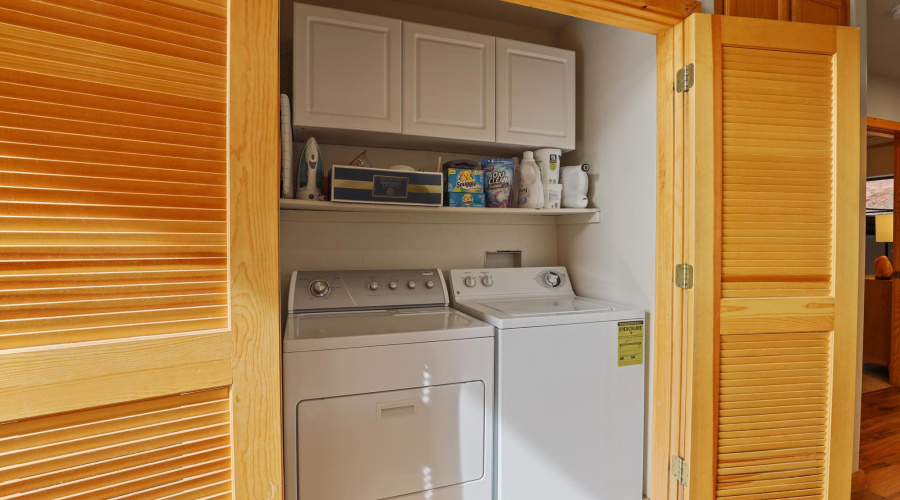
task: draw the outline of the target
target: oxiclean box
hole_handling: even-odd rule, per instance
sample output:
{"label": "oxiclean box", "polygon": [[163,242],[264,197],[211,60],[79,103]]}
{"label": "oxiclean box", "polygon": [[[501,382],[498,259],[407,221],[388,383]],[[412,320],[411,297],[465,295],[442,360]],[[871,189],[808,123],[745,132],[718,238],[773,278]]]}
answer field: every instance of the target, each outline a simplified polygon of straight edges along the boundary
{"label": "oxiclean box", "polygon": [[342,166],[336,165],[332,167],[331,182],[331,199],[335,202],[347,202],[431,206],[441,206],[443,202],[443,175],[437,172],[419,172]]}

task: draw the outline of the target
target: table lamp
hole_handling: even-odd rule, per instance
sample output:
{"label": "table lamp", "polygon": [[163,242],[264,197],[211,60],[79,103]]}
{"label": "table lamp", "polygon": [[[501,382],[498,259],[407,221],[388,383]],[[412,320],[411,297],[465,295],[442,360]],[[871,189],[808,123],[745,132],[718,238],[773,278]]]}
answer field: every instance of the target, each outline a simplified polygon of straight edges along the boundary
{"label": "table lamp", "polygon": [[876,242],[881,242],[885,243],[885,255],[890,257],[888,244],[893,243],[893,214],[880,214],[875,215],[876,237]]}

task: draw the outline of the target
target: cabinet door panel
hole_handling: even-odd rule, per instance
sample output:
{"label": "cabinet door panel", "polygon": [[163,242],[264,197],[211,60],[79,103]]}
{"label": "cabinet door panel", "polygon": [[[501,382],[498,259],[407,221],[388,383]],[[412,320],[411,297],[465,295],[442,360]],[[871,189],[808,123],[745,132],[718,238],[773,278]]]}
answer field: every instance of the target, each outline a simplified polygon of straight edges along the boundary
{"label": "cabinet door panel", "polygon": [[502,39],[497,39],[498,64],[497,73],[497,142],[535,147],[553,147],[570,150],[575,148],[575,53],[567,50]]}
{"label": "cabinet door panel", "polygon": [[791,20],[801,22],[820,24],[849,26],[849,12],[847,0],[792,0]]}
{"label": "cabinet door panel", "polygon": [[403,97],[403,134],[494,142],[495,136],[495,37],[412,23],[403,23],[403,58],[404,62]]}
{"label": "cabinet door panel", "polygon": [[716,13],[732,16],[746,17],[775,20],[790,20],[790,0],[716,0]]}
{"label": "cabinet door panel", "polygon": [[389,132],[401,132],[401,21],[357,13],[301,4],[294,5],[294,124],[298,126],[337,128]]}
{"label": "cabinet door panel", "polygon": [[852,455],[859,278],[860,146],[858,31],[848,28],[731,17],[694,15],[686,23],[686,62],[695,64],[695,86],[684,95],[686,122],[685,172],[687,261],[694,265],[694,287],[689,292],[688,460],[691,467],[687,498],[849,498]]}

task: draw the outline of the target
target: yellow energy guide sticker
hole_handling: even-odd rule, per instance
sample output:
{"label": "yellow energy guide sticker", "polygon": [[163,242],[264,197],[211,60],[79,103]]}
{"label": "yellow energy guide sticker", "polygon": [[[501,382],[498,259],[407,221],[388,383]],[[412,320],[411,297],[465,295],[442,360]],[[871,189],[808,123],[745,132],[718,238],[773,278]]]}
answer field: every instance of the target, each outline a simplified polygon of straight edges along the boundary
{"label": "yellow energy guide sticker", "polygon": [[639,365],[643,363],[643,345],[644,321],[618,322],[618,367],[635,365]]}

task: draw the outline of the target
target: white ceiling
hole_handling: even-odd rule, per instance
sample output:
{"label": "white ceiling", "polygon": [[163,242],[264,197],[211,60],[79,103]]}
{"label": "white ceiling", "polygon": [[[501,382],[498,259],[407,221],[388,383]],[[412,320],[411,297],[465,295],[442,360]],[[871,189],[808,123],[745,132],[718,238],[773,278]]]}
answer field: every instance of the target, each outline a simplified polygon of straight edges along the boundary
{"label": "white ceiling", "polygon": [[894,6],[900,4],[900,0],[867,0],[867,18],[868,70],[872,72],[900,79],[900,21],[894,21],[891,12]]}

